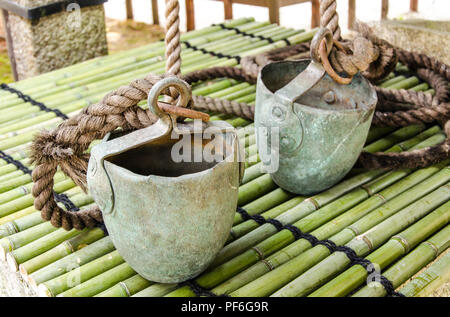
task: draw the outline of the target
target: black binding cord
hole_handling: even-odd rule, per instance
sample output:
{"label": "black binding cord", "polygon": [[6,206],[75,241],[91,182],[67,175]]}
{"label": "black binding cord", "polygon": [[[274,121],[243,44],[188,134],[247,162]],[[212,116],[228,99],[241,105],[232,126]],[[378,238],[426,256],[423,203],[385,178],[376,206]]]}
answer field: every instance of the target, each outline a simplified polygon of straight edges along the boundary
{"label": "black binding cord", "polygon": [[[250,37],[255,38],[259,38],[259,39],[268,41],[271,44],[275,42],[272,38],[266,37],[261,35],[257,35],[250,33],[248,33],[237,28],[233,27],[229,27],[222,23],[220,24],[213,24],[213,26],[218,26],[225,30],[232,30],[239,34]],[[287,38],[285,39],[280,39],[283,41],[288,45],[286,46],[291,46],[292,44]]]}
{"label": "black binding cord", "polygon": [[200,286],[193,280],[189,280],[179,284],[180,287],[186,286],[190,288],[194,294],[198,297],[230,297],[229,295],[225,294],[218,295]]}
{"label": "black binding cord", "polygon": [[[16,160],[12,157],[4,152],[0,150],[0,158],[7,162],[7,163],[12,164],[17,167],[18,170],[20,170],[26,174],[32,175],[32,170],[31,170],[24,165],[20,161]],[[54,192],[54,196],[56,200],[57,201],[61,203],[65,206],[67,210],[72,211],[79,211],[80,209],[70,200],[68,196],[63,193],[59,193]]]}
{"label": "black binding cord", "polygon": [[234,56],[221,53],[217,53],[213,51],[208,50],[204,48],[198,48],[197,46],[193,45],[187,41],[180,41],[185,44],[187,48],[193,49],[195,51],[199,51],[205,54],[210,54],[208,55],[214,56],[220,58],[236,59],[239,64],[241,60],[241,57],[239,56]]}
{"label": "black binding cord", "polygon": [[65,120],[69,117],[60,111],[61,110],[49,108],[42,103],[35,100],[29,96],[14,88],[4,83],[3,82],[0,86],[1,89],[15,94],[21,99],[26,102],[28,102],[35,106],[39,107],[42,111],[55,113],[57,116]]}
{"label": "black binding cord", "polygon": [[392,282],[375,269],[375,267],[372,262],[362,257],[358,256],[354,250],[346,246],[338,246],[332,241],[328,239],[320,240],[311,234],[302,232],[299,228],[293,225],[289,224],[284,225],[279,221],[275,219],[266,219],[260,215],[250,215],[244,208],[237,206],[237,212],[241,215],[244,220],[253,220],[260,225],[267,223],[272,224],[278,231],[285,230],[289,230],[293,235],[295,240],[304,239],[308,241],[313,247],[317,245],[322,245],[329,249],[330,253],[339,252],[343,252],[348,257],[351,262],[351,265],[361,265],[366,271],[370,275],[383,286],[388,295],[392,297],[405,297],[403,294],[396,292]]}

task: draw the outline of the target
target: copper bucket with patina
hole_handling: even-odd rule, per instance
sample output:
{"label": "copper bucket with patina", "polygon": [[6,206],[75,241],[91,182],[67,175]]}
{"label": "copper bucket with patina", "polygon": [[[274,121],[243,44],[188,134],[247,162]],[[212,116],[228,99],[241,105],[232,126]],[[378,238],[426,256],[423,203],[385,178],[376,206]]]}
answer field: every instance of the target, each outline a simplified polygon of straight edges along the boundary
{"label": "copper bucket with patina", "polygon": [[[175,88],[181,93],[177,106],[186,106],[190,99],[190,90],[186,83],[174,76],[159,81],[151,90],[148,103],[153,112],[159,116],[159,120],[151,126],[124,135],[120,132],[107,135],[101,143],[92,148],[87,175],[89,191],[103,212],[104,221],[113,242],[119,253],[135,271],[148,280],[164,283],[177,283],[193,278],[205,270],[225,243],[231,229],[237,205],[238,190],[244,167],[239,161],[239,142],[234,128],[226,122],[216,121],[200,123],[200,129],[195,122],[177,122],[176,117],[163,112],[158,105],[158,96],[170,87]],[[195,157],[195,153],[205,153],[207,149],[213,157]]]}
{"label": "copper bucket with patina", "polygon": [[[285,61],[268,64],[260,72],[257,85],[255,124],[258,148],[262,163],[266,171],[270,173],[275,183],[288,191],[304,195],[314,194],[331,187],[342,179],[350,170],[355,163],[365,143],[377,102],[376,92],[370,83],[360,74],[355,75],[348,85],[337,84],[327,73],[316,56],[312,55],[312,60]],[[314,38],[311,45],[312,54],[321,40],[327,41],[329,49],[332,45],[332,34],[326,29],[320,29]]]}

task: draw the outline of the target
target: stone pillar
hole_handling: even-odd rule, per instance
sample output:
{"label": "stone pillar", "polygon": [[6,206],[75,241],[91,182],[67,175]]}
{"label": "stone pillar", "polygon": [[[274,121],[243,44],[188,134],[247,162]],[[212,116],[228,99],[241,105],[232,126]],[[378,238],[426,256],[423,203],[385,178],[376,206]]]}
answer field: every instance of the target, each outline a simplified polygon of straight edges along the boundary
{"label": "stone pillar", "polygon": [[[74,2],[67,7],[67,11],[60,12],[39,18],[39,20],[30,20],[9,11],[7,15],[7,27],[9,40],[10,57],[15,60],[11,63],[16,67],[17,79],[23,79],[53,70],[74,64],[108,53],[107,46],[105,21],[103,5],[79,8]],[[59,2],[62,0],[12,0],[25,8],[30,8]]]}
{"label": "stone pillar", "polygon": [[386,40],[396,46],[407,50],[425,54],[436,58],[442,62],[450,65],[450,57],[447,50],[450,46],[450,22],[446,21],[440,21],[418,20],[410,19],[412,20],[397,21],[383,20],[369,23],[374,33],[379,37]]}

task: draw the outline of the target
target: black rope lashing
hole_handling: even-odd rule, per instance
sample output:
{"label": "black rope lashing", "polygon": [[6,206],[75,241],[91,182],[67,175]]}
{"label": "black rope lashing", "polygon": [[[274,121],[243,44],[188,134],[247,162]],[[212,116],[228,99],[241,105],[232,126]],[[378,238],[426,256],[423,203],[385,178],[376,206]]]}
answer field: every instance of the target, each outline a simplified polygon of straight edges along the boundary
{"label": "black rope lashing", "polygon": [[256,35],[251,33],[248,33],[237,28],[233,27],[229,27],[222,23],[220,24],[213,24],[213,26],[218,26],[225,30],[232,30],[241,35],[246,36],[253,38],[257,38],[261,40],[265,40],[272,44],[273,42],[274,44],[274,40],[271,38],[260,35]]}
{"label": "black rope lashing", "polygon": [[35,106],[39,107],[40,110],[47,112],[52,112],[56,114],[56,115],[64,120],[68,119],[68,116],[61,112],[60,110],[56,109],[49,108],[44,104],[35,100],[29,96],[14,88],[4,83],[3,82],[0,86],[1,89],[15,94],[21,99],[26,102],[28,102]]}
{"label": "black rope lashing", "polygon": [[12,164],[18,168],[16,169],[18,169],[25,173],[23,174],[27,174],[31,175],[32,171],[24,165],[20,161],[16,160],[12,157],[4,152],[0,150],[0,158],[7,162],[7,163]]}
{"label": "black rope lashing", "polygon": [[198,48],[197,46],[193,45],[187,41],[181,41],[182,43],[186,45],[186,47],[194,50],[195,51],[199,51],[205,54],[210,54],[208,55],[214,56],[220,58],[236,59],[239,64],[241,61],[241,57],[239,56],[234,56],[221,53],[217,53],[213,51],[208,50],[204,48]]}
{"label": "black rope lashing", "polygon": [[333,243],[333,247],[335,251],[343,252],[348,258],[351,262],[351,265],[361,265],[366,271],[368,275],[372,275],[383,287],[388,295],[388,296],[393,297],[404,297],[406,296],[396,291],[391,281],[384,276],[375,269],[375,267],[371,261],[361,257],[357,255],[354,250],[346,246],[338,246]]}
{"label": "black rope lashing", "polygon": [[[17,160],[16,160],[11,156],[0,150],[0,158],[7,162],[7,163],[12,164],[17,167],[17,169],[25,173],[23,174],[27,174],[31,175],[32,171],[21,162]],[[79,211],[80,209],[70,200],[68,196],[63,193],[59,193],[54,192],[54,196],[56,200],[64,205],[67,210],[72,211]]]}
{"label": "black rope lashing", "polygon": [[189,280],[178,284],[181,287],[186,286],[190,288],[194,294],[198,297],[230,297],[229,295],[225,294],[218,295],[202,287],[196,282],[193,280]]}
{"label": "black rope lashing", "polygon": [[54,195],[55,199],[59,202],[63,204],[66,208],[67,210],[72,211],[78,211],[80,210],[70,199],[66,194],[62,193],[59,194],[55,192]]}
{"label": "black rope lashing", "polygon": [[242,217],[244,221],[249,220],[253,220],[260,225],[261,225],[267,222],[267,220],[263,217],[260,215],[251,215],[243,208],[238,206],[236,210]]}
{"label": "black rope lashing", "polygon": [[328,239],[320,240],[312,234],[302,232],[302,230],[291,224],[284,225],[279,221],[275,219],[266,219],[260,215],[249,215],[247,211],[243,208],[238,206],[236,211],[241,215],[244,220],[253,220],[260,225],[267,223],[272,224],[278,231],[287,230],[291,232],[295,240],[304,239],[308,241],[313,247],[317,245],[323,245],[332,253],[337,251],[342,252],[348,257],[351,262],[351,265],[361,265],[367,271],[368,275],[372,275],[384,288],[389,296],[396,297],[404,297],[404,295],[395,291],[395,289],[391,281],[375,270],[375,268],[372,262],[364,258],[358,256],[354,250],[346,246],[338,246],[332,241]]}
{"label": "black rope lashing", "polygon": [[[218,26],[225,30],[232,30],[239,34],[253,38],[257,38],[261,40],[265,40],[269,43],[271,44],[275,42],[272,38],[263,36],[261,35],[257,35],[243,31],[240,30],[240,29],[233,27],[226,26],[226,25],[222,23],[220,24],[213,24],[213,26]],[[288,45],[286,46],[291,46],[292,44],[287,38],[285,39],[281,39]]]}

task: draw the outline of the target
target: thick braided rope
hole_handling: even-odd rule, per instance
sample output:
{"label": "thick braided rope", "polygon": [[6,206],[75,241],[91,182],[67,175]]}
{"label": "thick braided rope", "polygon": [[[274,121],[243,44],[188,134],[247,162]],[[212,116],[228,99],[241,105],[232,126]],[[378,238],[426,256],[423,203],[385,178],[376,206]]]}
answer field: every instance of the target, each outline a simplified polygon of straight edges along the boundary
{"label": "thick braided rope", "polygon": [[320,26],[328,29],[333,33],[333,37],[336,41],[341,39],[341,30],[339,24],[339,17],[336,10],[337,6],[336,0],[320,0]]}
{"label": "thick braided rope", "polygon": [[59,165],[63,172],[72,178],[76,184],[86,191],[86,175],[89,155],[85,153],[92,141],[96,139],[101,139],[108,133],[120,127],[126,131],[143,128],[154,123],[158,119],[148,110],[146,111],[137,106],[138,102],[147,98],[147,95],[153,84],[160,80],[161,76],[150,75],[145,78],[133,81],[130,85],[121,87],[105,96],[99,103],[91,105],[75,116],[64,122],[53,132],[45,131],[38,135],[33,142],[31,159],[37,165],[31,174],[34,182],[32,193],[35,198],[34,203],[35,208],[40,211],[44,220],[49,220],[55,227],[62,227],[67,230],[74,228],[81,230],[85,227],[93,227],[102,221],[101,211],[96,207],[74,213],[60,208],[55,202],[52,190],[54,183],[53,179]]}
{"label": "thick braided rope", "polygon": [[[333,47],[329,57],[334,69],[339,73],[345,73],[350,77],[359,72],[365,72],[372,66],[372,70],[367,73],[374,74],[374,68],[376,68],[378,73],[386,69],[381,61],[374,63],[378,60],[384,60],[383,55],[380,54],[381,50],[378,45],[368,39],[363,34],[358,36],[352,41],[348,41],[341,43],[345,50],[344,52]],[[339,17],[337,11],[337,4],[336,0],[320,0],[320,27],[329,29],[332,32],[334,41],[341,41],[341,30],[339,24]],[[378,78],[381,78],[381,73]]]}
{"label": "thick braided rope", "polygon": [[166,12],[165,10],[166,20],[166,34],[165,38],[166,50],[165,54],[166,58],[166,73],[176,75],[181,75],[181,47],[179,25],[180,25],[179,12],[180,9],[178,0],[165,0],[166,8]]}

